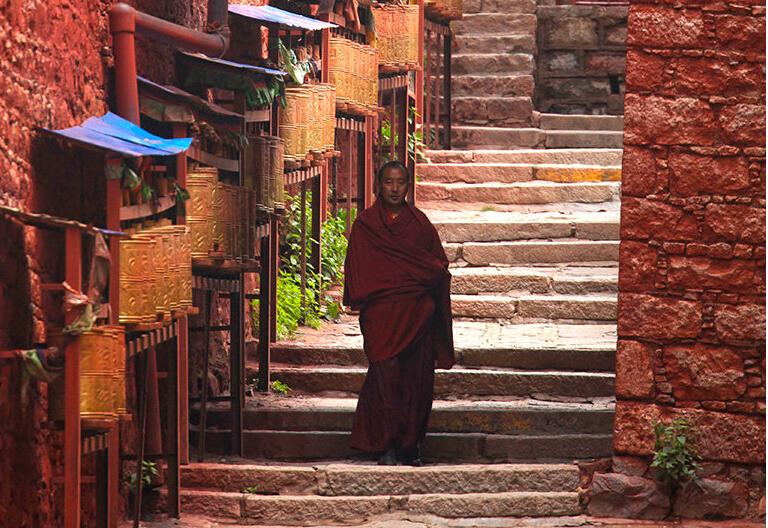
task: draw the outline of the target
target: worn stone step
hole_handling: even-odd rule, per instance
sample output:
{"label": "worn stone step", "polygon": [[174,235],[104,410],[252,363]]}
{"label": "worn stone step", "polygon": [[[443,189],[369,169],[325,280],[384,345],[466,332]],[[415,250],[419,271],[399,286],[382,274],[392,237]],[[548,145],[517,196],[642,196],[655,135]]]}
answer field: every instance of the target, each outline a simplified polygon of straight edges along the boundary
{"label": "worn stone step", "polygon": [[495,150],[466,150],[462,151],[452,150],[447,151],[435,150],[426,150],[426,157],[436,164],[463,163],[524,164],[544,164],[600,166],[621,167],[623,151],[620,147],[614,149],[602,148],[566,148],[564,149],[537,149]]}
{"label": "worn stone step", "polygon": [[[533,54],[535,49],[535,40],[533,34],[510,35],[487,35],[467,34],[456,36],[457,49],[451,53],[479,53],[483,54],[492,53],[516,53],[520,52]],[[452,76],[452,82],[456,81]]]}
{"label": "worn stone step", "polygon": [[621,178],[622,170],[620,166],[603,166],[569,165],[542,164],[534,166],[534,178],[537,180],[564,183],[589,182],[620,182]]}
{"label": "worn stone step", "polygon": [[522,125],[530,125],[533,108],[532,97],[506,97],[484,96],[479,97],[469,96],[454,97],[452,101],[453,113],[452,117],[454,123],[463,124],[491,124],[497,126]]}
{"label": "worn stone step", "polygon": [[623,132],[607,131],[589,131],[551,130],[546,132],[546,148],[621,148],[623,145]]}
{"label": "worn stone step", "polygon": [[[531,434],[563,434],[578,433],[599,434],[611,432],[614,405],[606,403],[587,403],[559,402],[524,399],[507,400],[495,401],[435,400],[431,413],[429,431],[437,433]],[[243,420],[245,431],[350,431],[357,398],[345,398],[305,396],[295,397],[291,396],[279,397],[258,394],[248,400]],[[229,428],[229,413],[224,408],[213,404],[208,413],[208,423],[211,428]]]}
{"label": "worn stone step", "polygon": [[[454,321],[453,326],[457,365],[484,367],[504,367],[539,370],[613,371],[616,342],[616,324],[594,325],[542,323],[502,325],[497,322]],[[298,365],[367,365],[358,323],[355,318],[348,318],[349,322],[333,326],[338,332],[330,337],[318,330],[301,328],[293,340],[276,342],[271,349],[271,359],[278,363]],[[248,376],[255,376],[257,369],[256,363]],[[616,274],[616,268],[608,269]]]}
{"label": "worn stone step", "polygon": [[495,182],[508,183],[529,181],[533,179],[534,165],[526,164],[486,163],[469,163],[465,164],[455,163],[427,163],[417,165],[416,172],[419,182],[468,183]]}
{"label": "worn stone step", "polygon": [[[423,448],[423,458],[427,463],[444,462],[498,462],[529,461],[547,462],[610,457],[612,453],[612,436],[611,427],[613,419],[612,412],[604,432],[599,433],[522,434],[446,433],[428,433]],[[249,430],[244,432],[245,458],[290,461],[342,460],[361,456],[349,448],[349,431],[279,431]],[[209,429],[206,434],[206,450],[212,454],[225,454],[229,443],[229,432],[223,429],[215,430]],[[191,427],[191,443],[196,443],[196,429]]]}
{"label": "worn stone step", "polygon": [[476,266],[486,266],[496,264],[507,264],[511,265],[545,263],[596,262],[618,261],[619,247],[619,240],[599,241],[567,240],[544,241],[536,240],[527,241],[499,242],[471,242],[463,244],[444,244],[447,253],[451,261],[461,259],[471,265]]}
{"label": "worn stone step", "polygon": [[468,14],[464,15],[463,19],[452,24],[455,35],[479,34],[484,35],[498,34],[511,35],[535,35],[537,21],[535,13],[505,13],[484,13]]}
{"label": "worn stone step", "polygon": [[497,73],[509,75],[512,74],[532,74],[534,65],[533,62],[533,55],[529,53],[468,53],[454,55],[452,59],[452,74],[458,75],[475,74],[488,74]]}
{"label": "worn stone step", "polygon": [[416,183],[416,196],[419,202],[446,200],[458,202],[482,202],[488,204],[537,204],[570,202],[595,203],[617,200],[620,194],[620,183],[614,182],[576,183],[565,185],[553,182],[481,183],[447,183],[422,181]]}
{"label": "worn stone step", "polygon": [[181,511],[187,514],[206,515],[268,525],[336,523],[351,524],[364,521],[370,517],[403,511],[418,515],[433,515],[445,518],[480,517],[535,517],[573,515],[580,513],[581,509],[577,492],[512,492],[488,494],[421,494],[409,496],[341,496],[337,497],[309,496],[273,496],[227,492],[184,490],[181,494]]}
{"label": "worn stone step", "polygon": [[516,292],[525,292],[535,294],[557,293],[565,294],[616,293],[618,289],[618,268],[595,268],[589,267],[567,268],[487,267],[452,268],[451,292],[455,294],[468,294]]}
{"label": "worn stone step", "polygon": [[536,13],[536,4],[535,0],[464,0],[462,4],[462,10],[465,14],[502,12],[503,13]]}
{"label": "worn stone step", "polygon": [[596,115],[558,114],[541,113],[540,118],[540,127],[545,130],[558,130],[562,131],[566,130],[581,131],[623,131],[624,116]]}
{"label": "worn stone step", "polygon": [[[614,375],[606,373],[500,370],[455,367],[450,370],[441,370],[436,373],[434,395],[441,397],[466,395],[477,396],[531,396],[537,394],[545,394],[568,397],[608,397],[614,395]],[[271,371],[272,379],[276,379],[288,385],[294,391],[309,393],[320,393],[330,391],[338,391],[350,393],[359,393],[366,375],[366,367],[321,366],[288,366],[275,363]]]}
{"label": "worn stone step", "polygon": [[454,317],[490,318],[497,319],[537,319],[605,321],[616,320],[617,300],[616,295],[604,294],[582,295],[493,295],[483,294],[467,295],[452,295],[452,308]]}
{"label": "worn stone step", "polygon": [[356,463],[322,463],[311,466],[285,463],[272,465],[248,464],[193,463],[181,467],[181,486],[186,489],[211,490],[226,492],[241,492],[247,488],[263,495],[373,496],[378,495],[404,495],[446,493],[493,493],[526,491],[534,492],[574,491],[579,485],[579,471],[575,464],[499,464],[433,465],[416,468],[405,466],[388,467]]}
{"label": "worn stone step", "polygon": [[[453,243],[482,242],[529,241],[522,249],[533,251],[531,260],[521,261],[528,263],[559,262],[570,262],[569,258],[563,261],[564,253],[578,249],[589,249],[590,241],[619,241],[620,215],[616,212],[574,212],[566,214],[553,212],[531,213],[488,211],[444,211],[426,210],[427,215],[435,226],[445,247]],[[511,256],[516,257],[518,250],[517,246],[488,246],[494,256],[499,251],[510,250]],[[570,246],[560,246],[560,242],[582,242],[582,245]],[[515,261],[491,261],[500,264],[515,264]],[[542,239],[573,239],[565,241],[548,241]],[[600,258],[590,260],[619,260],[615,258]],[[485,246],[470,251],[484,250]],[[550,250],[552,254],[547,258],[546,252]],[[584,260],[584,255],[576,261]],[[476,265],[481,265],[474,262],[466,261]],[[607,254],[601,253],[601,257]]]}
{"label": "worn stone step", "polygon": [[498,150],[524,148],[544,148],[546,139],[546,132],[536,128],[514,128],[467,126],[452,126],[452,144],[453,148],[470,150],[485,149],[493,149]]}
{"label": "worn stone step", "polygon": [[455,76],[452,77],[452,94],[457,97],[466,96],[478,96],[482,95],[495,96],[524,96],[530,98],[532,97],[534,84],[533,76],[529,74],[507,75],[487,75],[467,74],[469,75]]}

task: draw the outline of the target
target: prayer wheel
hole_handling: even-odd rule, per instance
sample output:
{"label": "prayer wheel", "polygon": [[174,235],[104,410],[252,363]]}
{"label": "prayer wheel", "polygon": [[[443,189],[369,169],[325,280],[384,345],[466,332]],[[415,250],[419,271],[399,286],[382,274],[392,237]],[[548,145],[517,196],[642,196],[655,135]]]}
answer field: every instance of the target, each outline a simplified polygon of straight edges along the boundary
{"label": "prayer wheel", "polygon": [[[80,419],[115,419],[120,414],[125,414],[125,342],[124,329],[120,326],[100,326],[84,332],[77,337],[80,350]],[[64,420],[64,376],[58,376],[49,384],[49,418],[54,421]],[[56,339],[56,333],[52,333],[51,339]]]}

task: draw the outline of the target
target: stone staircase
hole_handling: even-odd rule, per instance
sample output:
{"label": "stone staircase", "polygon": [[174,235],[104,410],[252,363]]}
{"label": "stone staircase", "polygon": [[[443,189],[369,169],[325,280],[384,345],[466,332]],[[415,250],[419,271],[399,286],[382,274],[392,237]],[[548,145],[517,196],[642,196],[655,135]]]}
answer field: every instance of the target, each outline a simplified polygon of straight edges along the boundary
{"label": "stone staircase", "polygon": [[535,79],[536,33],[536,0],[466,0],[464,6],[464,19],[453,24],[458,48],[452,56],[452,147],[457,149],[564,148],[621,148],[623,137],[623,117],[616,116],[541,114],[535,111],[533,104]]}
{"label": "stone staircase", "polygon": [[579,472],[573,464],[521,464],[434,466],[421,468],[387,467],[348,463],[321,463],[310,465],[255,465],[195,464],[181,468],[182,509],[217,519],[223,523],[290,525],[326,525],[330,522],[351,525],[372,519],[382,519],[382,527],[403,517],[438,517],[444,519],[506,517],[511,510],[530,517],[546,515],[574,515],[580,511],[578,495],[572,491],[578,484]]}
{"label": "stone staircase", "polygon": [[[350,317],[320,330],[302,329],[295,340],[278,343],[272,351],[272,378],[291,386],[290,395],[255,394],[248,399],[244,420],[244,456],[260,465],[190,465],[183,470],[183,511],[251,523],[349,524],[392,516],[424,515],[457,518],[575,515],[581,512],[577,493],[578,471],[572,461],[610,456],[612,444],[619,209],[620,149],[590,149],[428,152],[430,162],[418,166],[417,200],[439,231],[451,263],[457,365],[452,370],[436,372],[435,401],[423,453],[428,465],[423,468],[379,468],[375,462],[349,450],[348,441],[357,397],[367,369],[357,318]],[[208,416],[207,444],[212,454],[223,455],[228,444],[228,413],[216,403]],[[257,364],[248,365],[248,378],[257,376]]]}

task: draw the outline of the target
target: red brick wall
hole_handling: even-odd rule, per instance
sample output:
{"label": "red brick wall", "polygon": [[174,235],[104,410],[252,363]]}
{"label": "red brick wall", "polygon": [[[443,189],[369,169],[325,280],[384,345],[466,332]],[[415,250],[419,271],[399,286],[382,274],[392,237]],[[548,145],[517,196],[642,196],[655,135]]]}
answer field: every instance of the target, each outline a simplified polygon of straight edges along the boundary
{"label": "red brick wall", "polygon": [[[107,13],[112,1],[63,0],[55,2],[11,0],[0,5],[0,203],[34,211],[59,215],[104,225],[104,188],[101,155],[59,145],[37,132],[36,127],[62,128],[74,125],[90,116],[103,114],[114,97],[111,75],[112,62]],[[16,360],[0,360],[0,525],[12,527],[49,527],[61,524],[60,486],[52,483],[53,474],[61,474],[59,436],[46,430],[47,386],[32,383],[28,404],[22,408],[20,397],[20,367]],[[45,302],[39,284],[62,279],[62,238],[59,234],[22,227],[0,215],[0,350],[27,348],[45,339],[46,321],[60,319],[56,302]],[[197,28],[202,27],[206,2],[174,0],[159,2],[143,0],[138,5],[156,15]],[[170,81],[173,73],[169,47],[149,44],[138,39],[140,73],[162,82]],[[92,519],[92,504],[85,504],[85,519]],[[85,486],[86,499],[93,488]]]}
{"label": "red brick wall", "polygon": [[649,456],[654,448],[653,421],[683,416],[699,431],[692,440],[705,461],[705,477],[740,482],[748,487],[749,515],[764,514],[765,412],[765,8],[763,2],[717,3],[695,0],[674,4],[664,1],[634,1],[629,9],[625,120],[616,379],[617,400],[614,439],[615,454]]}

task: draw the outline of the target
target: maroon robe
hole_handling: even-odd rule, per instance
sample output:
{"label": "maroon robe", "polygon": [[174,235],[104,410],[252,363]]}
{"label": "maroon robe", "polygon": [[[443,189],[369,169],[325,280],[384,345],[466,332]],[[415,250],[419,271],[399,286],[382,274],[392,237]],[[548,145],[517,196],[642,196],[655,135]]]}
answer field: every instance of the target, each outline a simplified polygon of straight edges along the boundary
{"label": "maroon robe", "polygon": [[360,311],[360,325],[364,340],[364,349],[370,365],[359,399],[352,432],[351,446],[366,451],[382,451],[392,448],[411,450],[424,439],[433,396],[435,361],[440,368],[450,368],[454,363],[450,300],[450,276],[447,259],[436,231],[425,215],[415,207],[408,205],[393,219],[381,201],[377,200],[374,205],[359,215],[352,228],[345,265],[344,304]]}

